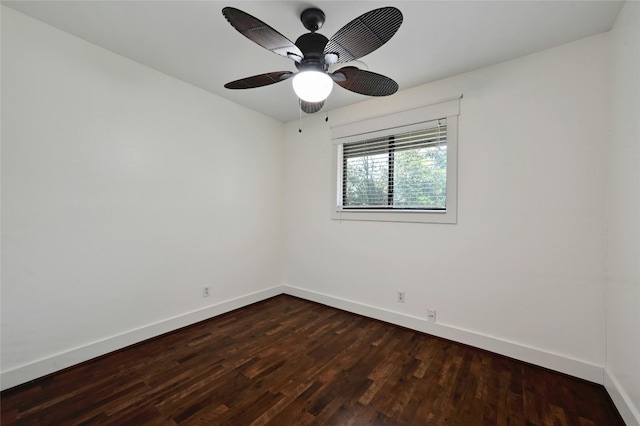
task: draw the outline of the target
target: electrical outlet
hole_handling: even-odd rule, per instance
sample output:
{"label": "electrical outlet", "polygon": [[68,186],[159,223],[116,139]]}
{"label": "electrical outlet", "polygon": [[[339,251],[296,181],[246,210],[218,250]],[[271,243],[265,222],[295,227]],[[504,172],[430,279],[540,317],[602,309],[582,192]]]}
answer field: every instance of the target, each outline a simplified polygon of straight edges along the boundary
{"label": "electrical outlet", "polygon": [[436,322],[436,310],[428,309],[427,310],[427,321],[430,322]]}
{"label": "electrical outlet", "polygon": [[209,297],[210,295],[210,287],[208,286],[203,286],[202,289],[202,297]]}
{"label": "electrical outlet", "polygon": [[397,301],[401,303],[404,303],[405,301],[405,292],[403,291],[398,291],[397,294]]}

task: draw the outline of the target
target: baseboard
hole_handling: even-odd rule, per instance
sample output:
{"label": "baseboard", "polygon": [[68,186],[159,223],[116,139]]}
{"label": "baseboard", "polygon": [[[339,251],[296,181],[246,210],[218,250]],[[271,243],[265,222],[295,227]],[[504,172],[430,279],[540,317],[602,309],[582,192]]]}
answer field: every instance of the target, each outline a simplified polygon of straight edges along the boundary
{"label": "baseboard", "polygon": [[606,367],[604,370],[604,386],[611,398],[627,426],[640,426],[640,413],[634,405],[629,397],[620,385],[615,376]]}
{"label": "baseboard", "polygon": [[283,293],[283,286],[274,287],[215,304],[138,328],[79,347],[6,371],[0,372],[0,390],[4,390],[89,360],[143,341],[213,317]]}
{"label": "baseboard", "polygon": [[549,352],[451,326],[439,323],[431,323],[421,318],[320,293],[289,285],[285,285],[283,289],[285,294],[291,295],[368,317],[387,322],[486,350],[593,382],[602,385],[604,378],[603,367]]}

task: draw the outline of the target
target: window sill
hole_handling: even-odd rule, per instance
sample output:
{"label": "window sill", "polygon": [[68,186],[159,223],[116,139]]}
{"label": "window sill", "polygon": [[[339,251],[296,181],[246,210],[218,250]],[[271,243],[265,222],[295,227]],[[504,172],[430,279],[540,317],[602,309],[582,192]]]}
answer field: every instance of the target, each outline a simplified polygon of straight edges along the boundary
{"label": "window sill", "polygon": [[456,224],[457,220],[455,210],[427,211],[416,211],[398,210],[394,211],[382,210],[355,210],[337,209],[332,212],[332,220],[349,221],[365,221],[388,222],[425,223]]}

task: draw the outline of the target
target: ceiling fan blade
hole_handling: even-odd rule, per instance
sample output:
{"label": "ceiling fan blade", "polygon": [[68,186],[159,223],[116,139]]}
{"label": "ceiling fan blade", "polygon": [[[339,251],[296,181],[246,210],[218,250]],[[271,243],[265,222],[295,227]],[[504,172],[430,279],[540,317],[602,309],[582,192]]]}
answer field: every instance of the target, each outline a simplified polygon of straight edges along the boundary
{"label": "ceiling fan blade", "polygon": [[300,100],[300,107],[302,111],[308,114],[316,113],[317,112],[321,110],[325,103],[325,101],[324,100],[319,102],[309,102],[302,100]]}
{"label": "ceiling fan blade", "polygon": [[392,79],[383,75],[363,70],[353,67],[344,67],[335,72],[332,77],[337,84],[348,90],[359,94],[371,96],[386,96],[394,94],[399,88],[398,84]]}
{"label": "ceiling fan blade", "polygon": [[372,52],[390,40],[399,28],[403,21],[402,13],[397,8],[391,7],[383,7],[363,14],[346,25],[330,38],[324,50],[325,54],[334,53],[338,55],[338,62],[346,62],[358,59]]}
{"label": "ceiling fan blade", "polygon": [[231,7],[226,7],[222,9],[222,13],[228,21],[236,30],[255,43],[275,53],[298,62],[303,58],[303,54],[300,50],[294,43],[262,21],[238,9]]}
{"label": "ceiling fan blade", "polygon": [[260,87],[280,82],[289,78],[295,74],[289,71],[279,71],[277,72],[272,72],[253,76],[237,80],[228,83],[223,87],[230,89],[247,89]]}

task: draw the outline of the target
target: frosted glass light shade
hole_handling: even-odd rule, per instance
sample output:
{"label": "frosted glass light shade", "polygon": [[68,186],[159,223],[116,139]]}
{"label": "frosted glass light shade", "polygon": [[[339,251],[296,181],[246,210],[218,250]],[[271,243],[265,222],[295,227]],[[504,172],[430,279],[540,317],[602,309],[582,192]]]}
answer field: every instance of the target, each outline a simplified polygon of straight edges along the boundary
{"label": "frosted glass light shade", "polygon": [[326,73],[317,71],[302,71],[295,75],[292,81],[294,91],[299,98],[308,102],[319,102],[325,100],[331,92],[333,87],[333,81]]}

